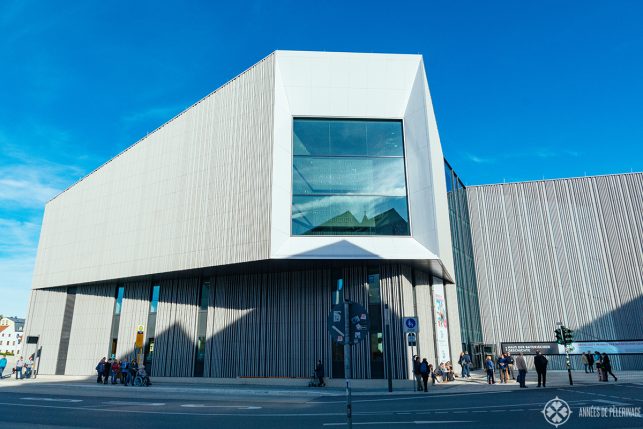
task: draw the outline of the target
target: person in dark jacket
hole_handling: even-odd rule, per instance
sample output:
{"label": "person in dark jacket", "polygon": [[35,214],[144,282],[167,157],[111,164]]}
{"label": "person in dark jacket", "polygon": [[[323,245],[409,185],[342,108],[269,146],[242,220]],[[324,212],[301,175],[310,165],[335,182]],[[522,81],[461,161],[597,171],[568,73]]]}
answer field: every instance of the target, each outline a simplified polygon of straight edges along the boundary
{"label": "person in dark jacket", "polygon": [[323,387],[327,385],[325,385],[324,376],[324,368],[323,364],[321,360],[318,360],[317,364],[315,368],[315,375],[318,379],[319,383],[319,387]]}
{"label": "person in dark jacket", "polygon": [[588,367],[590,373],[594,373],[594,355],[593,357],[592,353],[589,352],[587,353]]}
{"label": "person in dark jacket", "polygon": [[425,357],[420,364],[420,372],[423,384],[423,388],[424,392],[428,392],[428,381],[429,375],[431,371],[431,365],[429,365],[427,360]]}
{"label": "person in dark jacket", "polygon": [[106,359],[107,358],[103,357],[96,367],[97,375],[97,383],[102,383],[102,381]]}
{"label": "person in dark jacket", "polygon": [[416,380],[416,387],[417,391],[423,391],[422,376],[420,370],[421,363],[419,355],[414,357],[413,366],[413,371],[414,377]]}
{"label": "person in dark jacket", "polygon": [[537,351],[534,360],[534,365],[537,373],[538,383],[537,387],[540,387],[542,381],[542,386],[546,388],[546,374],[548,361],[546,357],[539,352],[541,351]]}
{"label": "person in dark jacket", "polygon": [[112,363],[111,359],[108,359],[105,363],[103,369],[103,384],[108,384],[108,382],[111,370]]}
{"label": "person in dark jacket", "polygon": [[607,380],[607,374],[611,374],[614,379],[614,382],[618,380],[616,376],[612,373],[611,363],[609,358],[607,354],[603,352],[602,357],[602,366],[604,373],[604,378],[606,382]]}
{"label": "person in dark jacket", "polygon": [[486,371],[487,379],[488,384],[495,384],[494,373],[495,368],[493,360],[492,361],[491,356],[487,356],[484,367]]}

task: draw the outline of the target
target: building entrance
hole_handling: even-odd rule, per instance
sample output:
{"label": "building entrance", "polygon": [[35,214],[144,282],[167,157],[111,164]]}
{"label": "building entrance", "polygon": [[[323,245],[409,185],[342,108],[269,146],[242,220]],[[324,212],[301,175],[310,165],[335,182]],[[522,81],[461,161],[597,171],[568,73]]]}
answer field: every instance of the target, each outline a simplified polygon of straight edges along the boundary
{"label": "building entrance", "polygon": [[472,357],[474,365],[474,368],[483,368],[486,356],[492,356],[493,360],[495,356],[495,349],[494,345],[490,344],[478,343],[473,343],[473,355]]}

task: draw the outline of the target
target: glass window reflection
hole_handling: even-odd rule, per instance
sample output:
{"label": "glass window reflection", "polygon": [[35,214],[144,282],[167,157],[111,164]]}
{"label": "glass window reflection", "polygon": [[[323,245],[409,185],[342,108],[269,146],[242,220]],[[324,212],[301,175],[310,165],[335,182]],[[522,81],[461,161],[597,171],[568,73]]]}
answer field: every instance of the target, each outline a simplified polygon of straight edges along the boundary
{"label": "glass window reflection", "polygon": [[293,176],[292,235],[410,235],[405,174],[402,122],[398,120],[355,120],[347,119],[337,120],[304,118],[293,120]]}
{"label": "glass window reflection", "polygon": [[293,194],[361,194],[406,196],[404,158],[345,158],[295,157],[293,164]]}

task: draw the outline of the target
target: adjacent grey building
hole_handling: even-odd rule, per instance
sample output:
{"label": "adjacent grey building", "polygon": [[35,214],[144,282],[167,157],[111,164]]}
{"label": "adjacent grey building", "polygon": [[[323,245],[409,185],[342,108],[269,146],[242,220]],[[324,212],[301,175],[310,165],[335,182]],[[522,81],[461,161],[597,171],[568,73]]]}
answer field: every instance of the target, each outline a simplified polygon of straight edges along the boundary
{"label": "adjacent grey building", "polygon": [[[463,237],[453,243],[470,241],[473,258],[473,273],[468,255],[454,249],[456,260],[456,278],[459,289],[473,288],[478,294],[459,294],[459,301],[462,326],[473,326],[473,334],[463,332],[462,339],[471,338],[472,349],[477,342],[492,346],[496,350],[501,342],[553,341],[557,321],[575,330],[575,339],[586,341],[609,340],[643,340],[643,174],[636,173],[467,187],[452,190],[450,204],[458,198],[457,209],[467,214],[451,220]],[[615,368],[643,369],[643,356],[639,355],[612,356]],[[563,357],[557,357],[552,362],[554,368],[563,368]],[[461,281],[458,277],[459,266],[466,279]],[[472,308],[478,310],[480,317],[476,318]]]}

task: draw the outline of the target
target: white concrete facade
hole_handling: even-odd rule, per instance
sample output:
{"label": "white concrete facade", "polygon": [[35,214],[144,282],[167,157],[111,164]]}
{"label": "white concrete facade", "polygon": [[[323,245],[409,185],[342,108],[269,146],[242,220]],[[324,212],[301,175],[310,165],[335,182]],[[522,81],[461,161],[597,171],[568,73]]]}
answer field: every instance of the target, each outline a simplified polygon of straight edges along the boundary
{"label": "white concrete facade", "polygon": [[[46,206],[33,281],[34,290],[126,279],[258,261],[311,260],[352,260],[401,261],[438,264],[447,283],[454,278],[450,230],[442,151],[422,56],[411,55],[276,51],[126,150],[49,202]],[[401,119],[403,127],[410,236],[295,236],[291,235],[293,118]],[[461,351],[456,289],[448,283],[445,288],[449,325],[450,355],[455,356]],[[418,293],[417,314],[432,314],[432,293]],[[420,348],[435,350],[431,335],[420,335]],[[428,288],[443,281],[437,277],[423,283]],[[426,327],[433,322],[420,321]]]}

